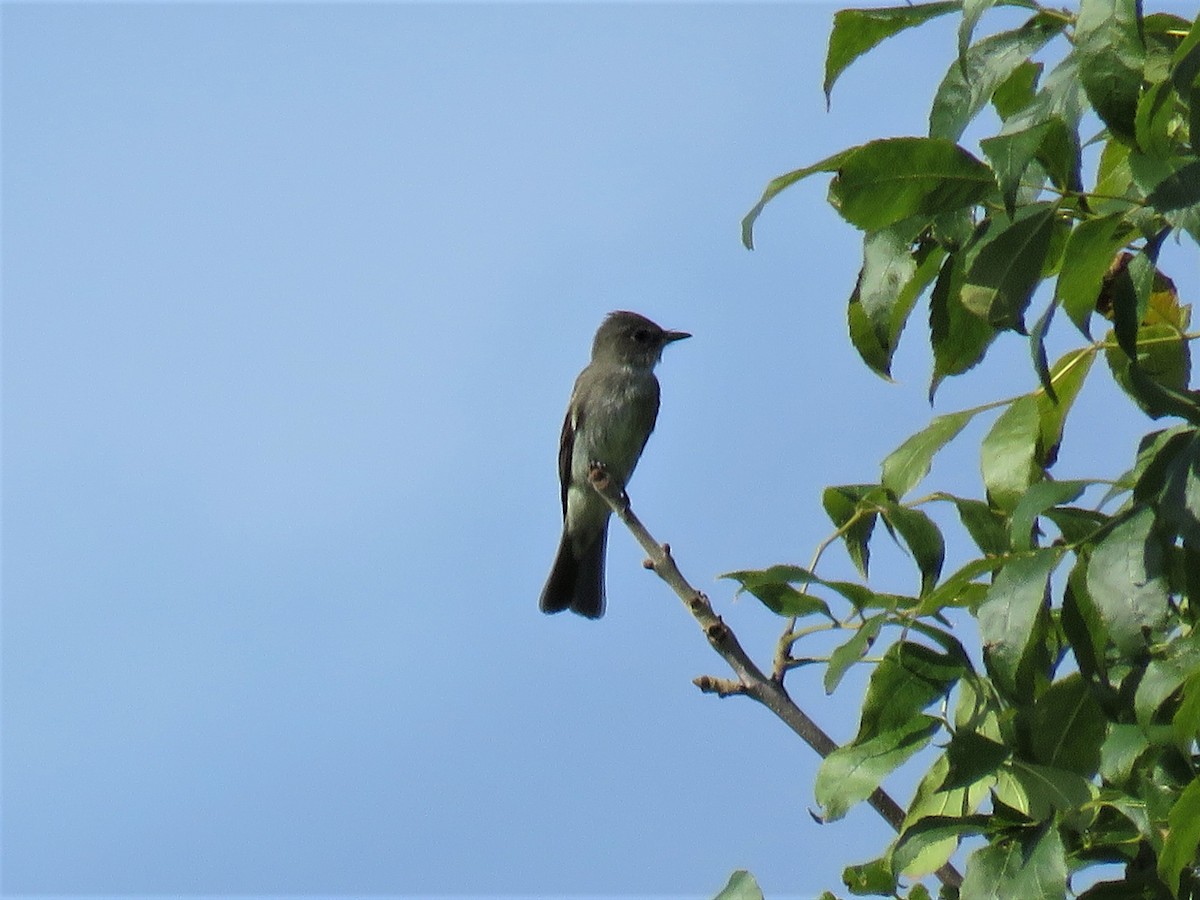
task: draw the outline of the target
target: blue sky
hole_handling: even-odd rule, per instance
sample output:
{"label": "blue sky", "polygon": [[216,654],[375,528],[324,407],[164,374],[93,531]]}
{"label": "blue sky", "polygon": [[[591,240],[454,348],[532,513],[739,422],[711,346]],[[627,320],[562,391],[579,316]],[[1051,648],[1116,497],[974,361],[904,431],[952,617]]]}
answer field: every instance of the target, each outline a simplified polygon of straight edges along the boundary
{"label": "blue sky", "polygon": [[[567,394],[605,312],[628,307],[696,337],[666,351],[660,423],[629,491],[640,515],[760,658],[769,658],[780,623],[715,577],[727,570],[806,560],[829,529],[818,503],[823,485],[876,479],[879,459],[930,417],[919,312],[889,386],[864,370],[845,339],[844,304],[858,267],[859,239],[827,205],[819,178],[783,196],[761,217],[754,254],[739,246],[738,222],[770,177],[876,135],[923,133],[928,101],[953,52],[952,20],[898,38],[845,74],[827,114],[819,85],[833,5],[4,4],[1,10],[3,92],[3,888],[6,894],[713,895],[733,868],[750,867],[771,896],[810,896],[839,884],[842,866],[872,858],[888,832],[865,808],[828,827],[809,818],[817,757],[750,701],[700,696],[690,679],[725,671],[676,599],[642,567],[633,539],[618,529],[609,540],[609,614],[600,622],[540,615],[536,600],[558,540],[556,444]],[[1062,474],[1111,474],[1125,467],[1146,424],[1097,383],[1079,401],[1110,433],[1066,437]],[[1007,337],[971,380],[943,386],[937,412],[1033,386],[1024,343]],[[841,740],[854,733],[857,675],[829,700],[814,671],[791,681],[810,712]],[[980,493],[970,437],[934,470],[939,486]],[[907,566],[880,555],[882,584],[911,588]]]}

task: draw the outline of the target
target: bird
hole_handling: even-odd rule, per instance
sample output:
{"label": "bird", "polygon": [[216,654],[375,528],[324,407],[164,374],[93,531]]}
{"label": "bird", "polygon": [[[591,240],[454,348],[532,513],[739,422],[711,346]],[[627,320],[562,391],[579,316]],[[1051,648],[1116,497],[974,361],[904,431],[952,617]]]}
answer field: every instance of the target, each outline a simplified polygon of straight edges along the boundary
{"label": "bird", "polygon": [[666,345],[691,337],[690,333],[666,330],[635,311],[614,311],[605,318],[594,336],[590,361],[576,379],[562,427],[558,463],[563,519],[562,535],[552,568],[540,598],[540,609],[547,614],[570,610],[589,619],[599,619],[605,612],[604,571],[608,525],[611,509],[589,482],[589,469],[598,464],[624,489],[656,424],[661,392],[654,370]]}

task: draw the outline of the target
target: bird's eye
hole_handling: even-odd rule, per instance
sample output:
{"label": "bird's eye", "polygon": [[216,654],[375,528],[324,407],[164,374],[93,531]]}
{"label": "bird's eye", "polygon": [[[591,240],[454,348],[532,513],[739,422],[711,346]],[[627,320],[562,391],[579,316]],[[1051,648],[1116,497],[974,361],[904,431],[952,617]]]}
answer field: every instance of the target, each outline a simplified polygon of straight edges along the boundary
{"label": "bird's eye", "polygon": [[649,330],[645,328],[638,328],[633,333],[633,339],[640,344],[644,344],[650,341],[652,336]]}

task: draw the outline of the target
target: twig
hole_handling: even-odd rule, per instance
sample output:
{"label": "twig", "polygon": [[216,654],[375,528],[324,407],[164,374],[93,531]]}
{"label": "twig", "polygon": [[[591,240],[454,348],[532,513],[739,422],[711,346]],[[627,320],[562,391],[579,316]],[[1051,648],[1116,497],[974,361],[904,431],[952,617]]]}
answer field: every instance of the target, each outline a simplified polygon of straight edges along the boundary
{"label": "twig", "polygon": [[[824,759],[839,747],[814,721],[795,704],[779,680],[766,676],[748,655],[733,632],[714,611],[706,595],[689,584],[674,561],[669,545],[657,542],[633,512],[627,494],[602,466],[593,466],[589,474],[591,485],[605,500],[633,535],[647,555],[646,568],[653,570],[679,597],[700,626],[712,647],[726,662],[737,676],[735,680],[702,675],[693,681],[701,691],[724,697],[741,694],[752,698],[768,708]],[[899,833],[905,816],[904,810],[880,787],[868,797],[868,803]],[[956,888],[962,885],[962,876],[952,864],[946,863],[935,873],[944,886]]]}

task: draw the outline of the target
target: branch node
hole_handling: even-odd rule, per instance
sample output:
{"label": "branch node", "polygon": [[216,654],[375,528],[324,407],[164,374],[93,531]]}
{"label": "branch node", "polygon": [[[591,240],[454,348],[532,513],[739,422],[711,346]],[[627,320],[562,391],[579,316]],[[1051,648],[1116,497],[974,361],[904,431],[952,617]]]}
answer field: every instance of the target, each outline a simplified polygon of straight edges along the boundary
{"label": "branch node", "polygon": [[716,616],[714,621],[705,627],[705,633],[710,642],[715,645],[721,645],[728,638],[729,632],[728,627],[719,616]]}
{"label": "branch node", "polygon": [[647,558],[642,561],[643,568],[648,569],[646,570],[654,571],[656,566],[653,560],[649,558]]}

